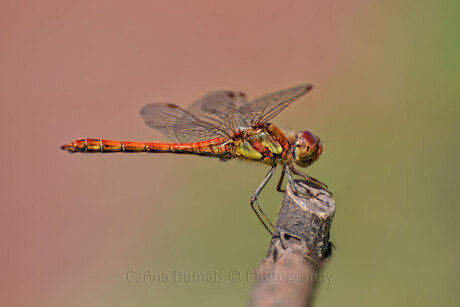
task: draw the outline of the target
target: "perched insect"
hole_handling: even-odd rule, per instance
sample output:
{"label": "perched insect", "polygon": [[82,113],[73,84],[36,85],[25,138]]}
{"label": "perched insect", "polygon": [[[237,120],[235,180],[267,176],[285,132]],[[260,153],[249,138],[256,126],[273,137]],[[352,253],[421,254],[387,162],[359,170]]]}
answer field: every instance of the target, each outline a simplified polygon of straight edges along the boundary
{"label": "perched insect", "polygon": [[225,160],[236,158],[265,163],[272,167],[250,199],[251,206],[259,219],[267,230],[272,234],[275,228],[257,202],[258,196],[274,173],[278,164],[282,165],[283,169],[277,188],[279,192],[284,192],[281,188],[285,173],[295,194],[298,194],[293,179],[292,174],[300,176],[304,179],[326,190],[326,185],[300,171],[296,166],[307,167],[319,158],[323,150],[323,146],[319,137],[307,130],[294,134],[286,134],[283,130],[268,122],[293,102],[311,90],[312,86],[308,84],[303,84],[287,89],[268,94],[249,102],[245,93],[225,90],[211,92],[193,103],[185,110],[176,105],[169,103],[158,103],[148,104],[141,108],[140,114],[148,126],[160,131],[175,143],[116,141],[100,139],[81,139],[62,146],[63,151],[88,153],[99,152],[137,152],[193,154],[218,158]]}

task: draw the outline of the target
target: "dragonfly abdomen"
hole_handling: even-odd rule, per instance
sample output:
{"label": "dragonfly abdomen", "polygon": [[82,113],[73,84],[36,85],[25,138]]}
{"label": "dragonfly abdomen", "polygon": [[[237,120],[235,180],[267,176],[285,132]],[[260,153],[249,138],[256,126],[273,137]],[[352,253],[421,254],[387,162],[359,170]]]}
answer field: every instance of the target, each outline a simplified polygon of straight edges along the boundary
{"label": "dragonfly abdomen", "polygon": [[141,142],[119,141],[86,138],[86,139],[77,140],[68,144],[62,145],[60,149],[66,150],[72,153],[77,152],[85,153],[104,152],[141,152],[146,151],[146,143]]}
{"label": "dragonfly abdomen", "polygon": [[223,160],[231,158],[234,156],[232,147],[227,144],[227,138],[217,138],[205,141],[193,143],[166,143],[144,142],[121,141],[117,141],[101,139],[93,139],[87,138],[85,139],[77,140],[68,144],[61,146],[61,149],[66,150],[72,153],[77,152],[86,153],[103,152],[101,153],[114,152],[140,152],[163,153],[173,153],[192,154],[216,157],[223,159]]}
{"label": "dragonfly abdomen", "polygon": [[[193,154],[206,156],[215,157],[219,158],[223,160],[229,159],[234,157],[235,155],[233,148],[228,142],[228,138],[217,138],[209,140],[193,143],[147,143],[151,152],[166,152],[184,154]],[[169,145],[169,148],[165,151],[161,147],[165,145]]]}

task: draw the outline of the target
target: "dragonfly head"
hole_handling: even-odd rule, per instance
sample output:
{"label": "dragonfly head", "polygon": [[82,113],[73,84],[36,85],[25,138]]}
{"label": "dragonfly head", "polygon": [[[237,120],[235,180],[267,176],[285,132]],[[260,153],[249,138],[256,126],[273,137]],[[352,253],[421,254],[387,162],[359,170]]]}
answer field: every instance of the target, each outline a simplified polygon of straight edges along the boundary
{"label": "dragonfly head", "polygon": [[302,167],[306,167],[310,165],[319,158],[323,150],[323,146],[319,137],[310,132],[309,130],[299,132],[296,136],[295,142],[295,146],[293,152],[296,164]]}

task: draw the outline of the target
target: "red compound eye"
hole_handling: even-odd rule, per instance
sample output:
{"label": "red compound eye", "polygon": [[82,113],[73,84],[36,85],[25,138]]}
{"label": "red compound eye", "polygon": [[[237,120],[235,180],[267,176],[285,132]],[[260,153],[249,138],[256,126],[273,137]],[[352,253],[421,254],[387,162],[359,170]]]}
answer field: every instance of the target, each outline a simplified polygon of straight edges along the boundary
{"label": "red compound eye", "polygon": [[302,134],[302,138],[306,140],[309,145],[312,146],[318,143],[318,141],[315,135],[308,131],[304,131]]}

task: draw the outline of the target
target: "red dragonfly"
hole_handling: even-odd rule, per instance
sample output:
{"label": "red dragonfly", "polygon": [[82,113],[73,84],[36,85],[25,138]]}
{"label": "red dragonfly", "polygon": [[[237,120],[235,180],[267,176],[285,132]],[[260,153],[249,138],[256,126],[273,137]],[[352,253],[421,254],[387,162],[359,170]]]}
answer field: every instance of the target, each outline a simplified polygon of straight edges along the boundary
{"label": "red dragonfly", "polygon": [[282,173],[276,190],[284,192],[281,187],[285,174],[288,179],[295,194],[300,195],[295,186],[292,174],[300,176],[304,179],[326,190],[328,186],[305,174],[296,166],[307,167],[319,158],[323,150],[323,146],[319,137],[307,130],[296,133],[287,133],[268,122],[293,102],[311,90],[313,85],[303,84],[266,95],[249,102],[245,93],[225,90],[213,91],[191,104],[186,110],[174,104],[168,103],[154,103],[143,106],[140,113],[147,126],[158,130],[175,143],[168,143],[119,141],[87,138],[75,141],[60,147],[65,151],[86,153],[101,152],[136,152],[192,154],[218,158],[224,160],[236,158],[265,163],[272,167],[250,199],[250,203],[253,210],[266,229],[272,234],[275,228],[256,201],[260,193],[275,172],[278,164],[282,166]]}

